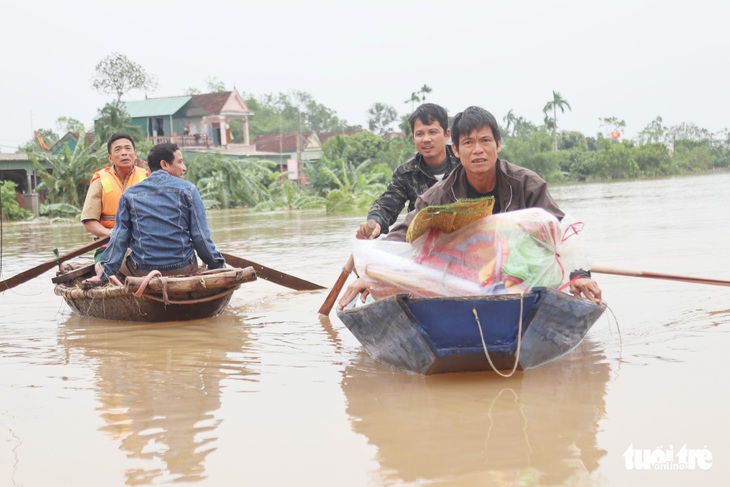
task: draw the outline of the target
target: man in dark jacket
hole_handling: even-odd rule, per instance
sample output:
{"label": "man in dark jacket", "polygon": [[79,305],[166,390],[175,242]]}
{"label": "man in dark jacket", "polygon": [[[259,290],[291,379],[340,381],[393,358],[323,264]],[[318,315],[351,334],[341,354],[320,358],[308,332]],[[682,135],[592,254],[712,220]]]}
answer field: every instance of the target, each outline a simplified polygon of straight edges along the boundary
{"label": "man in dark jacket", "polygon": [[[403,221],[392,229],[386,240],[405,241],[408,226],[419,211],[429,206],[449,204],[463,198],[478,198],[494,196],[495,200],[494,213],[537,207],[542,208],[562,220],[564,215],[549,193],[546,182],[532,171],[499,159],[498,154],[501,148],[501,138],[499,128],[494,116],[483,108],[472,106],[455,116],[451,131],[454,153],[461,159],[461,166],[456,169],[445,179],[432,187],[417,199],[414,210],[410,212]],[[590,278],[590,274],[582,270],[577,270],[571,276],[577,277],[570,285],[571,293],[577,296],[582,295],[593,301],[601,303],[601,291],[597,283]],[[363,302],[368,293],[364,280],[359,278],[347,288],[339,302],[340,310],[361,292]]]}
{"label": "man in dark jacket", "polygon": [[391,181],[385,192],[373,203],[368,214],[367,221],[360,224],[355,237],[361,239],[373,239],[382,234],[387,234],[391,225],[395,223],[404,206],[408,203],[408,212],[413,210],[417,197],[448,175],[460,163],[446,143],[450,136],[447,113],[445,109],[438,105],[430,103],[426,103],[419,106],[409,118],[417,153],[414,157],[397,167],[393,173]]}

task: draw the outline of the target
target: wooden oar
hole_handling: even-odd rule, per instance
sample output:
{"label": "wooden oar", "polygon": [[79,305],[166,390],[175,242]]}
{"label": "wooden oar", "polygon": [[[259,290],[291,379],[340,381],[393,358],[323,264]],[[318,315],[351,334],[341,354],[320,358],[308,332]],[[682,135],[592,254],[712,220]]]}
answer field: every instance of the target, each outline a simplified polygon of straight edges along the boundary
{"label": "wooden oar", "polygon": [[49,270],[63,262],[86,253],[102,246],[109,241],[109,237],[105,237],[94,241],[84,246],[75,249],[67,253],[20,273],[6,280],[0,281],[0,292],[12,288],[29,280],[39,276]]}
{"label": "wooden oar", "polygon": [[262,265],[255,262],[226,253],[222,253],[227,263],[237,267],[246,268],[244,267],[254,267],[257,277],[298,291],[309,290],[316,290],[325,289],[324,286],[319,285]]}
{"label": "wooden oar", "polygon": [[338,278],[318,312],[323,315],[329,315],[329,314],[337,299],[341,290],[354,268],[354,259],[353,255],[350,255]]}
{"label": "wooden oar", "polygon": [[684,276],[642,271],[627,270],[601,266],[592,266],[591,271],[592,273],[596,273],[635,277],[670,280],[693,283],[722,286],[730,286],[730,281]]}

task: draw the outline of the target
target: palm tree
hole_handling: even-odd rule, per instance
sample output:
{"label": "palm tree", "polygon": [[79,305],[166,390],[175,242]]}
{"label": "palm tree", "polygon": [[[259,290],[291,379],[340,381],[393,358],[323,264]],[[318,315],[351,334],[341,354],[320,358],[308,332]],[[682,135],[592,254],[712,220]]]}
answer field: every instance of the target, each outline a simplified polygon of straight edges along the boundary
{"label": "palm tree", "polygon": [[505,123],[504,131],[507,135],[514,136],[516,127],[517,118],[514,113],[513,109],[510,109],[503,119]]}
{"label": "palm tree", "polygon": [[105,105],[100,113],[100,117],[95,123],[95,139],[100,147],[105,147],[109,138],[115,133],[126,133],[132,136],[136,142],[143,139],[144,135],[141,129],[131,123],[131,119],[122,102],[113,102]]}
{"label": "palm tree", "polygon": [[[543,110],[545,114],[546,125],[551,125],[553,136],[553,150],[557,152],[557,110],[560,109],[561,113],[564,113],[566,107],[570,110],[572,110],[568,101],[563,98],[560,93],[552,90],[553,99],[546,104]],[[551,124],[546,123],[550,119],[548,116],[548,111],[552,111]]]}
{"label": "palm tree", "polygon": [[412,92],[410,98],[403,102],[406,104],[411,103],[411,113],[414,109],[414,103],[420,103],[426,100],[426,94],[431,93],[433,89],[426,84],[424,84],[420,89],[420,90],[416,92]]}
{"label": "palm tree", "polygon": [[412,92],[410,98],[404,101],[405,104],[411,103],[411,113],[414,109],[414,103],[416,102],[420,102],[420,97],[417,92]]}
{"label": "palm tree", "polygon": [[425,84],[424,84],[419,91],[421,95],[421,101],[425,101],[426,99],[426,94],[430,93],[432,92],[432,88]]}

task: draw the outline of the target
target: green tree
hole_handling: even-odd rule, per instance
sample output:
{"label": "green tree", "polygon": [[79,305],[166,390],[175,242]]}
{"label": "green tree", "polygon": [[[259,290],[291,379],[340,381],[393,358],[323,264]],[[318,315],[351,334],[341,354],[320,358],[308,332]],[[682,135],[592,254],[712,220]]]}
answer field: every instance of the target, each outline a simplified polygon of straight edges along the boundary
{"label": "green tree", "polygon": [[413,157],[415,153],[415,146],[412,138],[404,138],[396,137],[386,141],[381,147],[381,150],[374,153],[371,158],[375,166],[382,164],[386,164],[390,172],[386,181],[389,180],[393,170],[398,166]]}
{"label": "green tree", "polygon": [[267,188],[271,178],[273,162],[253,158],[237,159],[217,153],[204,153],[196,156],[190,161],[186,175],[186,179],[196,184],[207,207],[231,208],[238,207],[253,207],[270,198]]}
{"label": "green tree", "polygon": [[685,141],[677,144],[672,155],[672,161],[679,171],[683,173],[696,173],[708,171],[713,167],[714,158],[709,147],[705,144],[689,144]]}
{"label": "green tree", "polygon": [[56,124],[58,128],[62,133],[71,132],[82,134],[86,132],[85,128],[82,122],[74,118],[62,116],[56,120]]}
{"label": "green tree", "polygon": [[36,168],[37,173],[41,179],[41,183],[38,187],[38,192],[45,194],[48,203],[66,203],[77,208],[79,212],[85,198],[89,183],[94,172],[105,165],[106,160],[96,155],[92,147],[86,146],[84,139],[80,138],[73,152],[66,146],[56,155],[46,152],[29,153],[29,155]]}
{"label": "green tree", "polygon": [[252,137],[264,134],[283,134],[301,132],[337,132],[360,128],[351,125],[337,116],[335,111],[319,103],[308,93],[300,91],[295,91],[289,94],[280,93],[264,95],[259,97],[247,96],[246,103],[255,114],[252,118],[249,130]]}
{"label": "green tree", "polygon": [[709,140],[712,138],[712,134],[706,129],[697,126],[696,124],[684,122],[682,124],[668,128],[666,135],[672,143],[682,140],[698,141]]}
{"label": "green tree", "polygon": [[20,207],[17,200],[16,189],[16,184],[12,181],[0,181],[0,218],[3,220],[24,220],[33,219],[33,214],[29,211]]}
{"label": "green tree", "polygon": [[208,92],[213,93],[219,93],[228,91],[226,88],[225,83],[216,77],[210,76],[206,80],[206,85]]}
{"label": "green tree", "polygon": [[564,131],[559,134],[559,150],[564,150],[579,149],[584,152],[588,150],[588,143],[586,137],[581,132],[575,131]]}
{"label": "green tree", "polygon": [[131,118],[126,111],[122,102],[112,102],[105,105],[100,112],[100,118],[95,121],[95,139],[99,147],[106,147],[107,142],[111,136],[116,133],[126,133],[133,137],[135,142],[140,141],[145,137],[141,129],[131,123]]}
{"label": "green tree", "polygon": [[[218,78],[214,76],[210,76],[206,78],[204,84],[206,89],[205,93],[217,93],[229,91],[226,88],[225,83]],[[202,93],[202,91],[195,87],[190,87],[185,90],[185,95],[197,95]]]}
{"label": "green tree", "polygon": [[385,190],[385,186],[374,181],[370,173],[371,161],[366,161],[358,165],[354,163],[341,159],[332,167],[323,167],[323,172],[329,177],[335,188],[326,194],[326,212],[342,211],[369,207],[376,198]]}
{"label": "green tree", "polygon": [[513,109],[510,109],[503,119],[505,123],[504,130],[504,136],[514,136],[515,134],[514,132],[517,120],[517,118],[514,113]]}
{"label": "green tree", "polygon": [[377,102],[372,105],[368,110],[368,124],[369,130],[382,136],[390,132],[390,126],[397,120],[398,114],[394,107],[386,104]]}
{"label": "green tree", "polygon": [[98,91],[105,94],[111,94],[116,96],[115,100],[118,104],[124,95],[130,91],[136,89],[154,90],[157,85],[156,80],[144,70],[142,66],[126,57],[125,55],[115,52],[105,58],[97,64],[95,69],[96,73],[95,77],[92,81],[92,87]]}
{"label": "green tree", "polygon": [[549,128],[551,129],[553,136],[553,151],[557,151],[557,112],[558,108],[564,114],[566,106],[570,110],[572,110],[568,101],[563,98],[560,93],[552,90],[553,99],[548,102],[543,109],[546,117],[546,125],[547,127],[549,118],[548,113],[552,111],[551,123]]}
{"label": "green tree", "polygon": [[287,209],[287,210],[313,208],[320,208],[325,206],[325,198],[307,193],[302,185],[295,181],[289,179],[284,175],[274,173],[271,175],[272,181],[268,188],[271,198],[255,206],[254,210],[264,210]]}
{"label": "green tree", "polygon": [[322,159],[325,165],[331,162],[338,162],[342,160],[350,161],[356,164],[360,164],[366,160],[375,159],[384,151],[388,144],[385,140],[375,134],[368,132],[360,132],[350,135],[337,135],[327,140],[322,149],[323,153]]}
{"label": "green tree", "polygon": [[656,119],[651,122],[643,129],[639,132],[638,139],[640,144],[645,144],[664,143],[666,140],[666,133],[667,129],[663,124],[663,118],[657,115]]}
{"label": "green tree", "polygon": [[415,104],[424,102],[426,99],[426,94],[432,93],[432,88],[425,84],[418,90],[411,93],[410,98],[404,101],[405,104],[411,103],[411,112],[413,112],[415,108]]}
{"label": "green tree", "polygon": [[664,143],[647,143],[636,146],[633,151],[634,156],[642,176],[649,177],[656,177],[669,175],[676,172],[676,168],[673,166],[673,162]]}
{"label": "green tree", "polygon": [[558,162],[558,158],[551,150],[551,141],[550,136],[544,129],[532,132],[528,137],[520,138],[516,137],[507,139],[503,142],[503,148],[500,154],[500,157],[533,170],[548,181],[560,179],[562,178]]}
{"label": "green tree", "polygon": [[627,179],[636,177],[639,173],[639,167],[635,159],[631,143],[603,138],[598,140],[598,151],[587,153],[585,161],[588,171],[592,178],[605,179]]}
{"label": "green tree", "polygon": [[609,117],[599,118],[599,122],[602,128],[604,129],[607,136],[612,137],[612,132],[617,131],[622,134],[626,126],[626,122],[613,116]]}

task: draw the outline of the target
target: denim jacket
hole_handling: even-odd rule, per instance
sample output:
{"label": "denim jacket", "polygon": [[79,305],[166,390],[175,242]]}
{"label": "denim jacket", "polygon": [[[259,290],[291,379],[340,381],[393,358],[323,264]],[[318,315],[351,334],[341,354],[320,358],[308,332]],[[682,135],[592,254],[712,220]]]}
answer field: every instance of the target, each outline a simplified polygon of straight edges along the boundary
{"label": "denim jacket", "polygon": [[202,200],[196,187],[192,183],[176,177],[163,170],[156,170],[144,181],[124,191],[120,200],[115,223],[109,243],[100,260],[104,270],[103,280],[117,272],[122,264],[127,248],[131,248],[129,265],[142,270],[176,270],[190,265],[196,258],[196,253],[210,270],[225,267],[224,259],[212,241]]}

